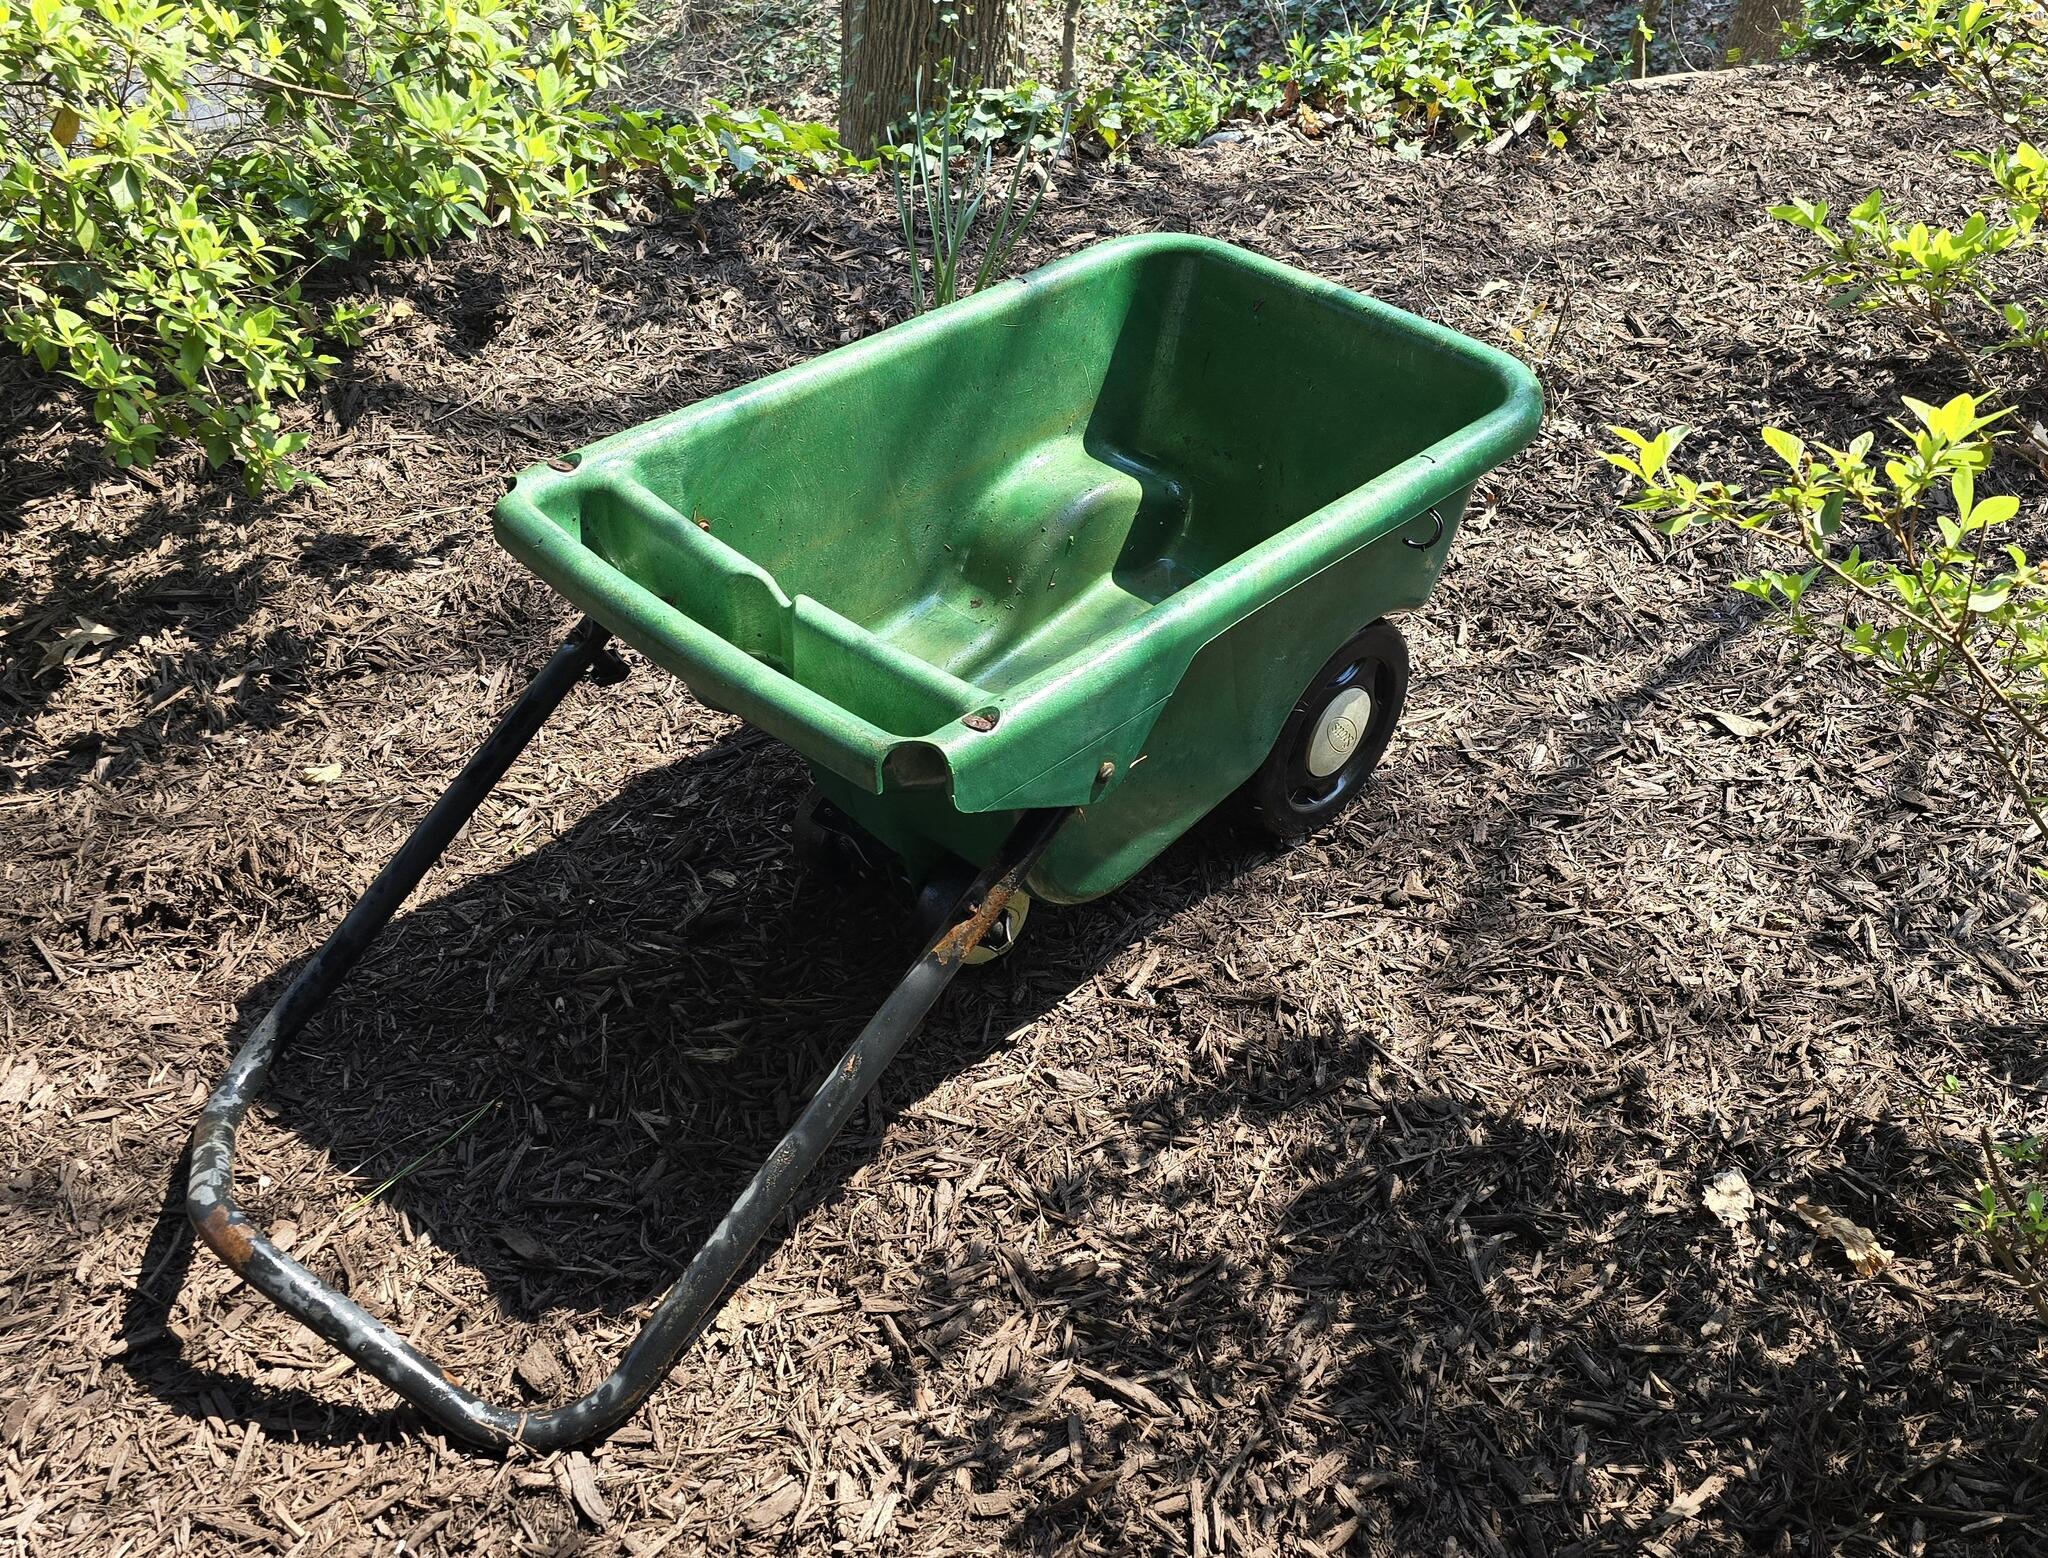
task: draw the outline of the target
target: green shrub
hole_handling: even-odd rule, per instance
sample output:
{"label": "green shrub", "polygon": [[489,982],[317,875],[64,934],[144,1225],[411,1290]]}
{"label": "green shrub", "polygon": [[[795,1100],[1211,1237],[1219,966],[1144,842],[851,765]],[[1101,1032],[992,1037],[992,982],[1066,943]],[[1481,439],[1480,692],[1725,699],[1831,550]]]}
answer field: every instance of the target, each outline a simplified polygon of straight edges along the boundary
{"label": "green shrub", "polygon": [[[1826,633],[1847,653],[1873,668],[1893,692],[1955,719],[2029,820],[2036,848],[2048,837],[2048,576],[2014,539],[2020,502],[2009,495],[1977,498],[1977,485],[2002,447],[2048,473],[2048,434],[2036,407],[2048,365],[2048,314],[2036,292],[2048,163],[2036,142],[2021,139],[2007,148],[1960,153],[1986,174],[1985,206],[1952,226],[1906,216],[1878,189],[1838,216],[1824,203],[1794,198],[1771,212],[1819,245],[1823,258],[1807,273],[1836,307],[1877,317],[1944,354],[1970,387],[1939,408],[1908,398],[1913,424],[1892,424],[1901,442],[1879,452],[1867,433],[1843,449],[1812,449],[1790,432],[1766,427],[1761,435],[1786,468],[1779,484],[1752,498],[1731,482],[1679,473],[1670,463],[1682,429],[1654,437],[1616,428],[1628,448],[1608,455],[1637,482],[1635,507],[1656,513],[1673,534],[1704,523],[1755,533],[1781,562],[1733,585],[1778,608],[1794,634]],[[1934,72],[1951,98],[1993,112],[2008,126],[2048,133],[2048,18],[2037,0],[1826,0],[1812,12],[1809,39],[1882,44],[1895,62]]]}
{"label": "green shrub", "polygon": [[537,0],[476,0],[429,9],[365,0],[304,5],[253,0],[95,0],[89,7],[57,0],[0,1],[0,102],[9,147],[0,180],[0,252],[6,289],[0,329],[42,364],[86,385],[112,454],[123,463],[148,461],[166,436],[199,437],[211,461],[245,460],[252,482],[292,479],[288,460],[305,436],[282,429],[275,409],[333,364],[322,341],[351,339],[364,311],[309,303],[300,282],[309,262],[368,244],[384,252],[416,248],[490,223],[530,234],[581,212],[592,185],[578,154],[585,128],[581,110],[623,45],[623,10]]}
{"label": "green shrub", "polygon": [[2048,93],[2048,13],[2038,0],[1812,0],[1800,39],[1806,47],[1825,46],[1887,51],[1891,63],[1927,71],[1945,79],[1960,98],[1989,108],[2014,125],[2039,118],[2044,93]]}
{"label": "green shrub", "polygon": [[1080,98],[1075,121],[1113,151],[1145,137],[1170,145],[1190,145],[1204,139],[1245,106],[1246,84],[1216,61],[1211,51],[1191,55],[1175,52],[1139,54],[1127,44],[1108,78]]}
{"label": "green shrub", "polygon": [[607,226],[597,202],[629,171],[654,166],[685,200],[727,183],[840,165],[831,131],[714,105],[700,122],[600,113],[593,105],[626,41],[630,10],[623,0],[446,0],[435,7],[384,0],[26,0],[0,0],[0,331],[50,370],[82,383],[116,460],[146,464],[167,438],[196,437],[212,463],[240,460],[252,485],[295,481],[290,459],[306,435],[285,429],[277,411],[335,363],[328,348],[353,340],[367,311],[356,303],[314,303],[302,281],[319,260],[360,252],[416,251],[492,225],[538,240],[553,229]]}
{"label": "green shrub", "polygon": [[1751,533],[1784,562],[1735,581],[1734,588],[1780,610],[1790,631],[1805,638],[1826,633],[1847,655],[1874,669],[1892,693],[1945,711],[1965,727],[1997,779],[2033,820],[2037,840],[2048,839],[2048,619],[2048,576],[2012,538],[2020,503],[2012,495],[1977,496],[1977,484],[1992,460],[2006,416],[1965,393],[1938,407],[1907,399],[1914,422],[1893,424],[1896,442],[1881,450],[1867,432],[1844,448],[1812,447],[1784,429],[1766,428],[1761,436],[1785,468],[1779,484],[1754,495],[1725,481],[1689,475],[1671,463],[1686,431],[1674,428],[1652,437],[1623,428],[1612,429],[1629,447],[1606,456],[1632,477],[1638,492],[1630,507],[1649,513],[1674,536],[1701,525]]}
{"label": "green shrub", "polygon": [[1788,47],[1793,50],[1836,49],[1859,54],[1893,47],[1893,28],[1900,9],[1898,0],[1809,0],[1803,17],[1799,19]]}
{"label": "green shrub", "polygon": [[1951,98],[1993,113],[2020,138],[2006,147],[1957,153],[1985,173],[1985,205],[1951,226],[1902,215],[1884,190],[1874,190],[1837,219],[1827,204],[1795,199],[1772,209],[1772,215],[1808,234],[1824,253],[1806,277],[1830,294],[1835,306],[1892,319],[1907,333],[1939,346],[1967,377],[1978,400],[2018,409],[2016,451],[2048,473],[2048,433],[2029,401],[2039,397],[2048,363],[2048,311],[2038,293],[2044,210],[2048,204],[2048,56],[2048,14],[2037,0],[1863,0],[1897,62],[1937,70]]}
{"label": "green shrub", "polygon": [[644,168],[655,173],[678,203],[686,207],[716,194],[771,183],[788,183],[802,188],[805,180],[851,170],[873,170],[875,161],[854,158],[843,146],[834,127],[821,122],[788,120],[770,108],[740,109],[712,100],[695,117],[623,111],[603,122],[590,136],[596,159],[618,174]]}
{"label": "green shrub", "polygon": [[1441,16],[1427,6],[1387,15],[1361,31],[1334,34],[1314,43],[1299,37],[1291,40],[1284,62],[1262,66],[1252,106],[1270,112],[1303,106],[1355,122],[1378,137],[1412,151],[1437,138],[1461,147],[1478,142],[1501,144],[1533,132],[1561,147],[1592,102],[1583,80],[1593,51],[1568,31],[1524,16],[1513,5],[1504,11],[1463,4]]}
{"label": "green shrub", "polygon": [[[1883,191],[1874,191],[1835,222],[1828,204],[1797,200],[1775,208],[1771,214],[1813,236],[1826,258],[1807,275],[1846,308],[1888,315],[1943,348],[1971,380],[1979,396],[1998,404],[2024,405],[2048,362],[2048,311],[2025,289],[2030,276],[2012,262],[2044,248],[2041,217],[2048,200],[2048,157],[2028,142],[2008,150],[1964,157],[1985,170],[1995,200],[1952,228],[1898,217]],[[2048,432],[2032,417],[2022,417],[2016,450],[2048,472]]]}
{"label": "green shrub", "polygon": [[1988,1130],[1980,1129],[1978,1139],[1986,1176],[1978,1182],[1974,1199],[1959,1202],[1958,1212],[1965,1231],[1983,1240],[2000,1266],[2025,1289],[2039,1318],[2048,1325],[2048,1179],[2043,1177],[2045,1138],[2038,1134],[2007,1141],[1995,1141]]}
{"label": "green shrub", "polygon": [[[1445,14],[1426,4],[1388,13],[1367,27],[1315,38],[1291,37],[1282,60],[1262,63],[1250,78],[1223,63],[1230,53],[1221,34],[1205,34],[1192,54],[1179,39],[1171,49],[1147,32],[1113,39],[1102,82],[1078,95],[1073,127],[1114,152],[1142,138],[1174,145],[1192,145],[1234,118],[1295,118],[1312,134],[1330,122],[1347,123],[1412,155],[1431,143],[1500,145],[1533,133],[1560,147],[1592,108],[1596,92],[1588,76],[1595,54],[1576,34],[1507,9],[1461,4]],[[983,94],[987,115],[1014,123],[1021,110],[1014,92],[1039,93],[1045,89],[1030,85]]]}

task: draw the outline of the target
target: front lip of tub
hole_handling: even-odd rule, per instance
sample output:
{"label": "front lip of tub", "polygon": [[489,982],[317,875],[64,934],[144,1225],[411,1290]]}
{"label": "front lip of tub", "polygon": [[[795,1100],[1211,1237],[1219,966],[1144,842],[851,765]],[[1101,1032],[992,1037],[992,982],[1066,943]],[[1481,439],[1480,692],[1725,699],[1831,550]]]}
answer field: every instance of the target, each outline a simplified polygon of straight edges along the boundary
{"label": "front lip of tub", "polygon": [[[1502,353],[1397,308],[1216,240],[1164,233],[1111,240],[876,335],[588,446],[572,458],[523,470],[495,509],[494,532],[500,544],[577,606],[685,682],[701,700],[741,717],[872,794],[895,788],[944,787],[963,813],[1088,804],[1114,785],[1140,753],[1160,709],[1199,650],[1262,604],[1458,494],[1533,437],[1543,410],[1541,390],[1526,367]],[[692,543],[745,585],[768,590],[781,608],[801,612],[883,673],[910,682],[926,704],[952,710],[939,725],[910,736],[883,728],[703,625],[618,569],[550,516],[598,494],[693,531],[697,528],[634,479],[632,457],[678,424],[825,373],[850,371],[865,357],[914,349],[922,339],[998,314],[1023,290],[1147,253],[1197,254],[1268,275],[1276,284],[1313,292],[1491,373],[1503,390],[1495,409],[1232,558],[1148,609],[1108,644],[1087,644],[1014,687],[992,692],[922,662],[804,595],[792,601],[765,571],[707,532]]]}

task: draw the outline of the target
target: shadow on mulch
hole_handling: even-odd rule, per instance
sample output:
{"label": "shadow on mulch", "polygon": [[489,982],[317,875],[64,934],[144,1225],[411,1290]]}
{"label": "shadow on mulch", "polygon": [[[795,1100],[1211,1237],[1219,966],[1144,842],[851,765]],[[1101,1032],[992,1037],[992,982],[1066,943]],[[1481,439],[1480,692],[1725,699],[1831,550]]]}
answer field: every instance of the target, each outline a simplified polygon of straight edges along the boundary
{"label": "shadow on mulch", "polygon": [[[1032,1465],[1067,1439],[1087,1445],[1080,1489],[1019,1510],[1011,1539],[1044,1552],[1109,1528],[1144,1534],[1149,1511],[1118,1502],[1119,1474],[1181,1398],[1223,1399],[1243,1389],[1249,1359],[1291,1359],[1260,1395],[1265,1418],[1344,1423],[1363,1491],[1385,1491],[1405,1516],[1485,1529],[1478,1512],[1495,1511],[1511,1551],[1628,1551],[1678,1520],[1614,1515],[1587,1537],[1561,1545],[1549,1513],[1561,1500],[1585,1499],[1589,1437],[1603,1439],[1607,1458],[1649,1476],[1683,1448],[1738,1434],[1759,1452],[1747,1481],[1671,1492],[1719,1500],[1731,1523],[1761,1545],[1801,1530],[1823,1551],[1828,1530],[1876,1514],[1864,1468],[1914,1460],[1925,1415],[1947,1409],[1966,1368],[1896,1326],[1845,1306],[1824,1334],[1807,1333],[1779,1314],[1728,1312],[1713,1298],[1723,1271],[1714,1239],[1658,1248],[1653,1260],[1621,1259],[1603,1231],[1621,1222],[1633,1198],[1618,1188],[1578,1181],[1567,1160],[1577,1142],[1459,1094],[1389,1085],[1378,1047],[1357,1035],[1304,1031],[1262,1058],[1257,1075],[1206,1089],[1167,1088],[1128,1107],[1149,1148],[1218,1122],[1269,1122],[1353,1086],[1354,1108],[1383,1122],[1367,1149],[1345,1160],[1286,1164],[1307,1182],[1251,1257],[1150,1242],[1114,1268],[1009,1268],[1008,1277],[1041,1308],[1066,1315],[1109,1375],[1081,1370],[1086,1391],[1142,1410],[1085,1437],[1067,1410],[1049,1413],[1040,1381],[1008,1375],[969,1395],[967,1424],[928,1447],[929,1461],[970,1460],[982,1489],[1035,1480]],[[1603,1302],[1637,1314],[1636,1341],[1518,1322],[1499,1268],[1510,1261],[1575,1270],[1584,1292],[1568,1312]],[[1060,1180],[1041,1213],[1080,1227],[1096,1206],[1159,1193],[1133,1157]],[[1781,1362],[1671,1386],[1657,1372],[1692,1349],[1653,1337],[1721,1339]],[[1492,1394],[1444,1387],[1445,1354],[1473,1350],[1550,1357],[1557,1372],[1538,1387],[1506,1357]],[[961,1365],[955,1349],[925,1346],[869,1379],[912,1408],[924,1379]],[[928,1276],[911,1310],[949,1315],[980,1293],[973,1266]],[[1902,1350],[1926,1362],[1910,1389],[1873,1389]],[[2034,1425],[2017,1421],[1977,1453],[2023,1455]],[[1363,1322],[1342,1300],[1364,1293],[1381,1318]],[[1447,1228],[1455,1231],[1465,1259],[1445,1253]],[[1275,1294],[1298,1302],[1276,1317]]]}
{"label": "shadow on mulch", "polygon": [[[1019,1531],[1063,1541],[1100,1526],[1123,1463],[1176,1390],[1222,1397],[1256,1357],[1294,1356],[1267,1409],[1362,1425],[1361,1458],[1386,1457],[1384,1487],[1431,1518],[1457,1519],[1458,1479],[1412,1471],[1441,1457],[1503,1483],[1531,1547],[1542,1545],[1545,1505],[1582,1496],[1588,1432],[1635,1445],[1646,1466],[1717,1433],[1749,1433],[1763,1448],[1749,1482],[1722,1495],[1733,1520],[1761,1536],[1810,1523],[1816,1536],[1864,1505],[1857,1466],[1909,1457],[1913,1415],[1937,1409],[1951,1360],[1922,1387],[1868,1389],[1877,1362],[1912,1344],[1895,1323],[1841,1306],[1825,1336],[1717,1307],[1726,1279],[1717,1242],[1658,1240],[1627,1256],[1610,1231],[1639,1197],[1569,1166],[1581,1133],[1547,1128],[1489,1090],[1422,1076],[1365,1033],[1294,1023],[1226,1072],[1163,1084],[1118,1107],[1131,1127],[1114,1155],[1054,1175],[1036,1191],[1038,1216],[1084,1230],[1112,1203],[1154,1198],[1166,1213],[1191,1210],[1190,1192],[1148,1179],[1152,1157],[1218,1127],[1333,1107],[1366,1123],[1357,1149],[1290,1157],[1277,1170],[1302,1187],[1256,1252],[1140,1240],[1121,1265],[1040,1263],[970,1244],[923,1269],[869,1383],[912,1405],[921,1376],[959,1362],[935,1321],[982,1297],[994,1271],[1026,1305],[1069,1317],[1097,1395],[1146,1409],[1106,1435],[1045,1407],[1043,1381],[1011,1372],[989,1380],[926,1459],[971,1458],[984,1497],[1069,1435],[1095,1474],[1067,1497],[1014,1510]],[[574,1330],[650,1302],[683,1263],[911,956],[904,902],[879,904],[873,887],[814,885],[791,869],[784,837],[802,766],[775,743],[747,734],[641,775],[549,845],[404,914],[276,1073],[273,1119],[354,1181],[371,1185],[425,1153],[373,1215],[429,1234],[462,1289],[427,1347],[498,1398],[521,1399],[501,1339],[505,1323]],[[1212,821],[1178,844],[1133,887],[1088,907],[1040,914],[1020,955],[960,981],[742,1275],[742,1280],[869,1162],[907,1111],[1069,999],[1121,953],[1263,862],[1224,824]],[[194,1253],[181,1213],[182,1164],[174,1172],[122,1325],[132,1377],[182,1414],[258,1422],[272,1438],[381,1443],[412,1431],[410,1412],[364,1410],[193,1359],[168,1324]],[[1503,777],[1518,792],[1462,904],[1444,923],[1443,988],[1500,950],[1503,905],[1629,721],[1755,631],[1743,615],[1601,703],[1546,772]],[[1538,1400],[1518,1401],[1512,1369],[1494,1401],[1432,1385],[1447,1335],[1517,1346],[1493,1293],[1504,1257],[1578,1270],[1586,1296],[1638,1313],[1639,1344],[1569,1339]],[[286,1151],[261,1119],[246,1132],[242,1182],[255,1216],[311,1228],[336,1201],[335,1176]],[[1887,1223],[1861,1187],[1907,1175],[1904,1134],[1877,1128],[1810,1189],[1910,1254],[1942,1232]],[[406,1284],[425,1266],[414,1236],[369,1235],[357,1257],[346,1232],[312,1261],[317,1273],[383,1312],[385,1268]],[[1656,1374],[1670,1336],[1737,1333],[1750,1324],[1766,1363],[1674,1389]],[[1653,1014],[1652,1026],[1729,1020],[1738,997],[1726,991],[1703,1008]],[[290,965],[243,996],[237,1039],[297,971]],[[1337,1299],[1373,1293],[1378,1323],[1337,1318]],[[1647,1079],[1632,1074],[1616,1089],[1625,1115]],[[1614,1519],[1614,1540],[1641,1538],[1641,1519]],[[1641,1365],[1640,1407],[1617,1409]],[[473,1129],[445,1144],[452,1129],[488,1105]],[[569,1377],[596,1377],[572,1352]]]}
{"label": "shadow on mulch", "polygon": [[[637,779],[553,843],[395,920],[324,1013],[280,1061],[266,1096],[277,1123],[367,1184],[425,1151],[429,1156],[381,1199],[482,1282],[496,1311],[524,1324],[567,1310],[619,1315],[657,1297],[778,1140],[820,1074],[914,959],[908,892],[885,883],[803,881],[784,859],[787,810],[804,781],[795,755],[748,733]],[[1059,954],[1084,941],[1092,956],[1139,941],[1164,915],[1215,893],[1259,856],[1214,852],[1230,834],[1213,823],[1177,847],[1196,879],[1152,898],[1142,912],[1106,905],[1067,911],[1039,937],[1054,957],[1023,956],[961,978],[792,1205],[798,1220],[871,1160],[891,1119],[1063,999],[1090,968]],[[134,1378],[181,1412],[259,1421],[271,1435],[329,1441],[390,1438],[402,1413],[364,1413],[190,1363],[167,1325],[196,1248],[183,1217],[184,1162],[175,1167],[121,1328]],[[239,1188],[254,1217],[267,1221],[291,1189],[252,1190],[270,1129],[261,1105],[243,1134]],[[378,1269],[352,1265],[343,1237],[310,1264],[321,1277],[376,1308]],[[295,960],[245,995],[232,1044],[237,1044],[299,971]],[[689,828],[689,807],[702,800],[731,842],[710,852]],[[738,855],[767,857],[745,884],[716,864]],[[739,890],[736,900],[707,905],[703,869]],[[487,1111],[448,1153],[432,1148],[481,1104]],[[787,1236],[787,1222],[750,1259],[741,1281]]]}

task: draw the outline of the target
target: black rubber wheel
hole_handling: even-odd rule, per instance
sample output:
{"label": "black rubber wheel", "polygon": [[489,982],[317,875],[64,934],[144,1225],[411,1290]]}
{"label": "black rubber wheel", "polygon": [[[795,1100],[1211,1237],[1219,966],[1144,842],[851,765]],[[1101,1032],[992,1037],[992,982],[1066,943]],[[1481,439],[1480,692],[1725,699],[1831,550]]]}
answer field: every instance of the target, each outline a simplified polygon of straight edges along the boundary
{"label": "black rubber wheel", "polygon": [[1266,760],[1239,793],[1242,811],[1254,825],[1279,841],[1293,841],[1318,828],[1354,801],[1385,752],[1401,714],[1411,669],[1405,639],[1393,624],[1379,620],[1361,631],[1326,663],[1299,698]]}

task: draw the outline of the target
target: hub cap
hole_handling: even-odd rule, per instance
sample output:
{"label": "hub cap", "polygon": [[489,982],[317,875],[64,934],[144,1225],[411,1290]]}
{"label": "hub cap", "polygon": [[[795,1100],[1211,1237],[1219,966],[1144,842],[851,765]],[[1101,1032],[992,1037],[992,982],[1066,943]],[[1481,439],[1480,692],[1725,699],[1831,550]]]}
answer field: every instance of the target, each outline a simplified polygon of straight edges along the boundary
{"label": "hub cap", "polygon": [[1339,692],[1323,710],[1312,731],[1306,759],[1307,770],[1312,777],[1326,778],[1343,767],[1364,737],[1372,718],[1372,699],[1370,691],[1362,687],[1352,687]]}

